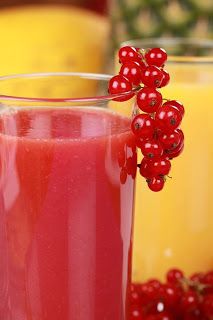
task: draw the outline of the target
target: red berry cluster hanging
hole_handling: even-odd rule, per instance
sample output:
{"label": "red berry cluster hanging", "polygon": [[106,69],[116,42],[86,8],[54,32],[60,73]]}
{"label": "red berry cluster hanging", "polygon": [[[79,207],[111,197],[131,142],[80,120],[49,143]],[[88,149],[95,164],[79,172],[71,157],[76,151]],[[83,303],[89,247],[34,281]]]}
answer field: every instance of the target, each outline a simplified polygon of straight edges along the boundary
{"label": "red berry cluster hanging", "polygon": [[197,273],[188,278],[186,278],[181,270],[177,269],[170,269],[166,275],[166,281],[163,283],[156,279],[152,279],[144,283],[136,283],[132,284],[130,292],[130,313],[129,320],[213,320],[213,271],[206,273]]}
{"label": "red berry cluster hanging", "polygon": [[[124,101],[132,98],[134,94],[131,90],[137,86],[136,95],[137,105],[140,113],[135,116],[132,121],[131,127],[136,139],[136,144],[144,156],[142,162],[138,165],[140,168],[140,173],[146,180],[150,189],[156,192],[163,189],[166,178],[170,172],[171,166],[170,160],[180,155],[184,147],[184,136],[182,131],[179,127],[184,115],[184,107],[179,101],[165,99],[165,103],[161,94],[157,89],[165,86],[169,83],[170,77],[168,72],[164,69],[164,65],[167,59],[167,54],[165,50],[161,48],[153,48],[146,51],[142,49],[126,46],[119,49],[119,61],[121,64],[119,75],[113,76],[109,83],[109,93],[112,94],[122,95],[113,99],[117,101]],[[123,94],[127,92],[130,94]]]}

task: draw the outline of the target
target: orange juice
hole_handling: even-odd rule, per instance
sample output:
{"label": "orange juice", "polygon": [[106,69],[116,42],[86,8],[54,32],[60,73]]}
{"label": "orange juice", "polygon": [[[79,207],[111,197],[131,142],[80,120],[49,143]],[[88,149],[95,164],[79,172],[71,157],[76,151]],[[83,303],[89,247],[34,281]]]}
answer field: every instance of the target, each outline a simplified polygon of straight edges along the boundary
{"label": "orange juice", "polygon": [[162,278],[167,270],[172,267],[178,267],[182,269],[188,274],[199,271],[206,271],[213,268],[213,190],[212,186],[213,174],[213,59],[187,59],[183,58],[176,62],[168,63],[166,69],[170,72],[171,80],[169,85],[162,91],[164,98],[180,100],[184,105],[186,111],[182,126],[185,136],[185,150],[179,158],[173,160],[171,173],[172,179],[168,179],[163,191],[157,194],[149,191],[144,180],[138,176],[137,185],[134,258],[133,279],[139,281],[154,277]]}
{"label": "orange juice", "polygon": [[213,174],[212,158],[213,154],[213,126],[212,122],[213,112],[213,41],[209,40],[187,39],[168,39],[153,39],[128,41],[120,46],[130,45],[140,48],[162,47],[166,49],[169,55],[169,61],[166,66],[171,78],[169,85],[161,90],[164,98],[180,100],[185,105],[186,113],[182,126],[185,134],[185,150],[180,157],[172,161],[171,181],[167,181],[164,190],[157,194],[148,190],[145,180],[138,175],[137,181],[135,230],[134,239],[134,250],[133,281],[143,281],[152,277],[163,278],[165,273],[169,268],[176,267],[183,269],[186,274],[213,269],[213,190],[212,186]]}

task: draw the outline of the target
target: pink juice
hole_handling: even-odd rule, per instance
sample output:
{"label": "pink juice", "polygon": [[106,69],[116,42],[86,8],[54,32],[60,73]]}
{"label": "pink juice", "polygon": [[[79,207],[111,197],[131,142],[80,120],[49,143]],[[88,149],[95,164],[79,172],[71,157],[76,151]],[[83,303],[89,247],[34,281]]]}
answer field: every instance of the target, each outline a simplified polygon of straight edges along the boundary
{"label": "pink juice", "polygon": [[0,320],[126,320],[128,311],[127,294],[130,282],[132,221],[134,196],[134,167],[137,162],[127,160],[129,174],[126,179],[120,178],[122,166],[126,165],[127,158],[135,159],[134,139],[131,133],[129,119],[106,110],[105,109],[89,108],[24,109],[8,110],[0,115],[0,164],[1,168],[0,185],[0,250],[1,254],[0,273]]}

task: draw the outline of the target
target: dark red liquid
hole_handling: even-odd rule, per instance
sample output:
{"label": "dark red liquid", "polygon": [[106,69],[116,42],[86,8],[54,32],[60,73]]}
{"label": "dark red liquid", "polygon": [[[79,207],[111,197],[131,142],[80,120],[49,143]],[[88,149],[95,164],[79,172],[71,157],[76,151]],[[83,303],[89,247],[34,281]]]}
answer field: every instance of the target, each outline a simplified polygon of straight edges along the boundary
{"label": "dark red liquid", "polygon": [[119,152],[125,150],[127,157],[134,151],[133,138],[129,129],[130,124],[128,119],[107,111],[89,108],[58,109],[35,109],[4,113],[0,117],[0,162],[1,166],[0,189],[0,250],[1,254],[0,273],[0,320],[125,320],[127,313],[127,288],[130,282],[131,264],[131,240],[134,193],[134,181],[130,174],[125,184],[121,184],[118,157]]}

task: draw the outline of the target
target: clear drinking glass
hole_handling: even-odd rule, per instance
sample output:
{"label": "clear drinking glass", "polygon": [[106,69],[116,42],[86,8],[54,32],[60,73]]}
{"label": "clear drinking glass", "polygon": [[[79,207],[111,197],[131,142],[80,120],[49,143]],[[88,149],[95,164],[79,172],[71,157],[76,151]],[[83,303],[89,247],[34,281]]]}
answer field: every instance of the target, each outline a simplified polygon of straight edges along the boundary
{"label": "clear drinking glass", "polygon": [[[63,73],[59,74],[38,74],[0,77],[0,84],[0,249],[1,256],[0,269],[0,320],[126,320],[128,311],[127,294],[130,283],[131,272],[132,232],[134,197],[134,182],[137,159],[133,136],[130,129],[131,118],[113,110],[117,106],[112,99],[128,94],[108,96],[105,93],[110,76],[103,75]],[[124,168],[128,157],[128,170]]]}
{"label": "clear drinking glass", "polygon": [[209,40],[187,39],[150,39],[144,40],[130,41],[121,45],[129,44],[140,48],[161,47],[166,49],[169,55],[169,59],[166,68],[170,73],[171,79],[169,85],[161,90],[165,98],[180,100],[185,106],[185,116],[182,125],[185,136],[185,148],[181,156],[173,160],[171,173],[172,179],[167,179],[164,190],[158,194],[151,193],[145,185],[144,179],[137,179],[136,211],[133,274],[135,280],[144,280],[154,277],[163,278],[166,271],[172,267],[178,267],[182,269],[188,274],[201,271],[207,271],[213,269],[213,190],[212,186],[213,174],[213,57],[213,41]]}

